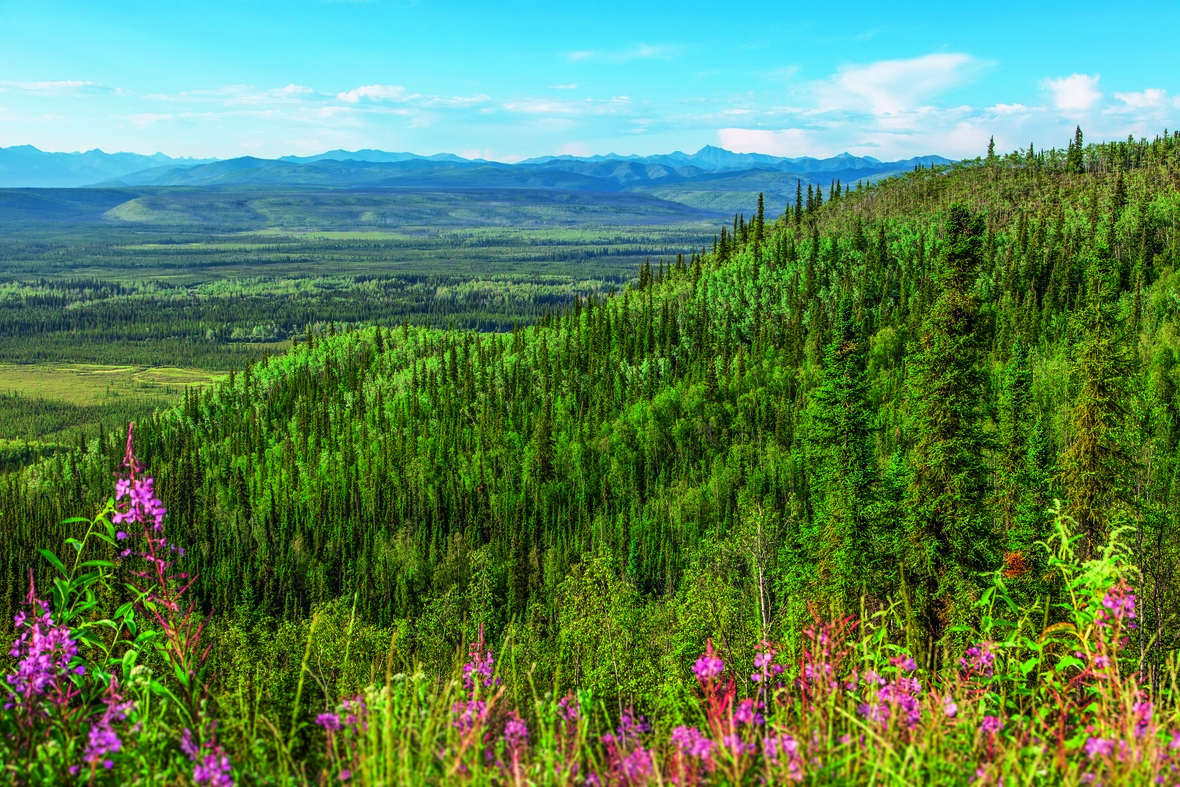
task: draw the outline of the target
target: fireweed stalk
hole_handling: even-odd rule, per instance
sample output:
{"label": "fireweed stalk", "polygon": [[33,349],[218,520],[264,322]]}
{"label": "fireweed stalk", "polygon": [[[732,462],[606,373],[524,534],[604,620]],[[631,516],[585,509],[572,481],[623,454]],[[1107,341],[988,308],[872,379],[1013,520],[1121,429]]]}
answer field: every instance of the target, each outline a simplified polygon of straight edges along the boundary
{"label": "fireweed stalk", "polygon": [[[675,709],[675,720],[651,725],[631,709],[616,718],[570,696],[536,698],[531,718],[485,700],[500,698],[491,651],[481,639],[472,645],[460,702],[445,690],[432,696],[421,681],[386,683],[394,704],[408,710],[385,719],[385,703],[369,702],[369,726],[386,730],[397,752],[427,751],[408,774],[422,783],[627,785],[892,784],[1180,784],[1180,726],[1171,696],[1150,694],[1150,683],[1136,674],[1137,656],[1127,637],[1138,616],[1127,556],[1117,546],[1081,566],[1072,560],[1065,543],[1052,564],[1061,574],[1061,589],[1044,625],[1044,610],[1006,621],[997,613],[1014,608],[1000,579],[981,597],[977,638],[935,674],[918,668],[913,657],[891,639],[899,629],[888,610],[867,620],[817,620],[806,629],[798,660],[789,665],[780,659],[784,649],[765,641],[754,650],[754,670],[740,672],[710,643],[684,670],[692,698]],[[372,736],[350,755],[349,774],[375,773],[385,745]]]}
{"label": "fireweed stalk", "polygon": [[[118,528],[115,537],[124,547],[119,554],[121,560],[130,565],[133,578],[129,584],[137,593],[135,606],[154,619],[162,636],[156,643],[156,651],[170,667],[176,682],[176,690],[164,689],[174,700],[185,721],[181,747],[194,764],[193,779],[196,784],[208,784],[214,787],[233,787],[230,762],[217,740],[215,722],[205,717],[206,700],[205,665],[211,645],[201,645],[206,621],[196,613],[196,602],[185,598],[196,577],[173,568],[174,557],[183,557],[185,549],[169,542],[164,527],[166,509],[155,494],[154,479],[143,474],[144,468],[136,458],[133,447],[133,427],[132,423],[128,429],[122,472],[116,483],[115,509],[110,521]],[[193,729],[197,730],[198,743],[193,740]]]}
{"label": "fireweed stalk", "polygon": [[[204,662],[209,650],[200,646],[203,623],[183,598],[194,578],[172,569],[172,558],[184,552],[168,543],[164,530],[165,510],[133,452],[133,425],[129,427],[125,455],[114,496],[90,522],[82,539],[66,539],[75,556],[69,567],[47,548],[39,551],[60,575],[53,582],[52,604],[38,597],[31,572],[26,607],[14,618],[16,637],[10,652],[17,669],[0,682],[0,697],[6,697],[0,717],[0,771],[16,784],[114,781],[119,784],[119,761],[151,755],[151,772],[168,773],[169,751],[183,750],[193,763],[193,783],[230,787],[230,761],[216,740],[214,725],[205,716]],[[163,684],[136,665],[149,648],[164,661],[175,678],[175,688]],[[134,594],[108,618],[100,619],[100,587],[107,601],[129,587]],[[116,562],[91,556],[95,545],[117,553]],[[135,739],[145,739],[153,754],[137,753]],[[184,729],[184,737],[168,745],[169,730]],[[191,729],[208,731],[200,744],[193,743]],[[151,703],[151,694],[165,695],[172,703]],[[180,724],[169,724],[169,712],[178,712]],[[140,707],[153,709],[153,717],[142,716]],[[125,698],[129,686],[141,696]],[[143,620],[156,622],[154,627],[140,625]],[[145,726],[152,727],[146,740]],[[66,524],[88,520],[76,518]]]}

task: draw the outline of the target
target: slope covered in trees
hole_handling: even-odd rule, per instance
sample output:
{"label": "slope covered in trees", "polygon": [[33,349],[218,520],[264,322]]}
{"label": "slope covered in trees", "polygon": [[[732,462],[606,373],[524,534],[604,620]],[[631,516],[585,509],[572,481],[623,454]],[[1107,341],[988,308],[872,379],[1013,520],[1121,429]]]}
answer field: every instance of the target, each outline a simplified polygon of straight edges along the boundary
{"label": "slope covered in trees", "polygon": [[[358,616],[400,630],[399,647],[443,670],[479,624],[552,682],[589,687],[602,696],[657,702],[665,659],[699,653],[710,636],[728,662],[742,664],[762,637],[791,642],[813,610],[861,614],[900,604],[906,628],[895,633],[932,667],[976,620],[977,602],[997,571],[1030,613],[1049,618],[1056,587],[1038,543],[1051,537],[1053,499],[1061,499],[1091,552],[1124,526],[1142,577],[1138,645],[1144,665],[1156,669],[1174,649],[1179,479],[1176,312],[1180,305],[1180,135],[1085,147],[1079,138],[1066,153],[1031,151],[914,173],[865,188],[811,190],[777,217],[763,211],[722,228],[712,250],[643,267],[635,284],[613,298],[592,297],[510,333],[447,331],[402,325],[308,335],[283,356],[267,358],[136,428],[137,445],[170,512],[172,539],[186,545],[204,609],[297,620],[321,603],[355,595]],[[107,434],[0,482],[3,606],[15,610],[37,546],[61,541],[65,517],[94,512],[123,453],[121,436]]]}

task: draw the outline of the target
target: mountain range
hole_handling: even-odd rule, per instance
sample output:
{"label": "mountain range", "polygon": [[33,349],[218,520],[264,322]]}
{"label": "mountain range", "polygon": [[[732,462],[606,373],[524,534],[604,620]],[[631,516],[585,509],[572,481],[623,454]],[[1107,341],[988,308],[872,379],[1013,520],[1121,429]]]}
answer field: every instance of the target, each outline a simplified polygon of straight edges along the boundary
{"label": "mountain range", "polygon": [[29,146],[0,148],[0,187],[69,187],[73,186],[226,188],[405,189],[448,191],[475,189],[541,189],[545,190],[642,193],[694,207],[720,211],[752,209],[760,192],[774,205],[793,200],[797,183],[825,186],[838,179],[846,184],[877,180],[922,166],[949,164],[950,160],[934,155],[889,162],[844,153],[827,159],[778,157],[753,153],[736,153],[709,145],[693,154],[548,156],[507,163],[440,154],[430,156],[374,150],[335,150],[312,156],[287,156],[277,159],[244,157],[222,160],[175,159],[158,153],[152,156],[125,153],[107,154],[96,150],[83,153],[46,153]]}

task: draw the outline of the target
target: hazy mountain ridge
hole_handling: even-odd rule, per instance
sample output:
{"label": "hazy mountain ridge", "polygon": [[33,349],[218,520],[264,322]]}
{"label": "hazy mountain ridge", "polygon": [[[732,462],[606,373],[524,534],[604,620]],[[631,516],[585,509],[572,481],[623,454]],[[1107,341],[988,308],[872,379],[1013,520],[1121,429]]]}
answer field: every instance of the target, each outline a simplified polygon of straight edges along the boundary
{"label": "hazy mountain ridge", "polygon": [[0,187],[178,187],[228,189],[251,188],[304,188],[338,190],[418,189],[435,190],[539,189],[584,192],[635,192],[711,211],[752,211],[761,192],[774,205],[794,200],[796,185],[825,187],[838,179],[846,184],[878,180],[922,166],[951,163],[941,156],[924,156],[892,162],[843,153],[823,160],[811,157],[787,158],[754,153],[737,153],[709,145],[690,155],[682,152],[653,155],[546,156],[513,163],[464,158],[446,153],[427,156],[369,149],[354,151],[335,150],[315,155],[266,159],[248,156],[222,160],[173,159],[165,155],[107,154],[97,150],[82,154],[49,154],[28,146],[0,149]]}
{"label": "hazy mountain ridge", "polygon": [[21,145],[0,149],[0,187],[68,188],[92,185],[98,182],[160,167],[190,167],[215,161],[215,159],[173,158],[161,153],[146,155],[131,153],[106,153],[98,149],[82,152],[65,153],[45,152],[31,145]]}

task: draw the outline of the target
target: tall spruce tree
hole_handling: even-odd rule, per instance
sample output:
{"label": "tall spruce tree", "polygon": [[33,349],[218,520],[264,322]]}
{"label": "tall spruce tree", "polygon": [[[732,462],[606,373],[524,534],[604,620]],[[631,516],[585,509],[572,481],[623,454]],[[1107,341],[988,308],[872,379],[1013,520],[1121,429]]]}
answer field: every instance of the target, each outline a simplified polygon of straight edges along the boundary
{"label": "tall spruce tree", "polygon": [[864,375],[865,343],[859,337],[850,301],[846,298],[837,306],[831,341],[825,348],[820,385],[809,394],[806,437],[813,516],[809,548],[819,596],[832,600],[836,615],[858,609],[858,599],[866,590],[872,553],[870,531],[876,476],[872,439],[872,417],[867,401],[867,391]]}
{"label": "tall spruce tree", "polygon": [[1130,360],[1116,313],[1113,262],[1107,249],[1100,246],[1090,257],[1086,285],[1086,301],[1077,316],[1080,340],[1073,353],[1073,380],[1077,393],[1070,415],[1071,436],[1063,456],[1060,479],[1070,512],[1083,536],[1082,554],[1088,556],[1105,543],[1111,522],[1128,512],[1128,491],[1125,484],[1134,461],[1127,447]]}
{"label": "tall spruce tree", "polygon": [[969,623],[984,573],[998,567],[998,539],[987,512],[988,480],[983,454],[988,441],[982,426],[985,385],[983,327],[976,287],[984,229],[982,219],[960,204],[950,207],[941,259],[941,295],[922,325],[909,376],[910,429],[914,442],[910,457],[910,480],[900,562],[922,639],[914,644],[924,652],[928,666],[936,666],[936,646],[949,626]]}

